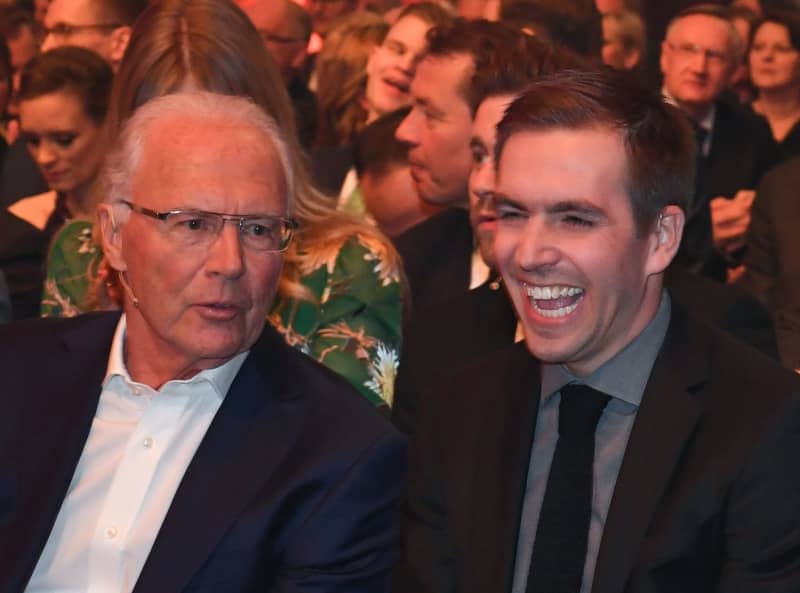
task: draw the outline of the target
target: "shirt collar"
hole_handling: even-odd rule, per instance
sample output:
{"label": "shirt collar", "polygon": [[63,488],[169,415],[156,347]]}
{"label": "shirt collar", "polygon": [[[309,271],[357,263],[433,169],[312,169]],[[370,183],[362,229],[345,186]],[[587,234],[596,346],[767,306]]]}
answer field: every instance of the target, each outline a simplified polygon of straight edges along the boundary
{"label": "shirt collar", "polygon": [[[710,108],[702,119],[695,123],[708,132],[712,132],[713,128],[714,119],[716,111],[716,103],[712,103]],[[676,99],[670,94],[666,88],[662,88],[662,95],[667,103],[679,108],[680,107]]]}
{"label": "shirt collar", "polygon": [[549,399],[565,385],[572,382],[583,383],[611,396],[638,407],[641,402],[647,382],[667,331],[671,315],[671,301],[666,291],[662,291],[662,296],[656,315],[639,335],[617,354],[586,378],[579,378],[571,374],[563,365],[549,364],[542,364],[542,400]]}
{"label": "shirt collar", "polygon": [[[189,379],[168,381],[165,385],[170,384],[191,384],[205,381],[212,385],[216,394],[220,399],[224,398],[240,368],[249,352],[249,350],[237,355],[220,366],[203,370]],[[136,384],[129,374],[124,361],[124,347],[126,336],[126,316],[122,313],[116,328],[111,346],[107,369],[103,384],[104,388],[116,375],[129,384]],[[163,390],[164,386],[158,390]]]}

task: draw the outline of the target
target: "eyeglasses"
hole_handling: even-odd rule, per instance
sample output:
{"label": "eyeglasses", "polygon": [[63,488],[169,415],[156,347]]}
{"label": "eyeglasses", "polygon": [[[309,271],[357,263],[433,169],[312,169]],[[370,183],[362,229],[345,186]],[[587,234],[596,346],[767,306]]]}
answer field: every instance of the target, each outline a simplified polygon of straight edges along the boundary
{"label": "eyeglasses", "polygon": [[728,63],[730,56],[728,52],[714,49],[706,48],[691,43],[673,44],[668,42],[667,45],[677,54],[682,58],[687,59],[694,58],[697,56],[703,56],[711,63],[717,65],[723,65]]}
{"label": "eyeglasses", "polygon": [[183,247],[196,247],[209,248],[220,234],[225,222],[233,222],[237,225],[241,241],[244,246],[257,251],[272,252],[281,252],[286,250],[298,224],[294,219],[268,215],[232,215],[192,209],[177,209],[161,212],[143,207],[123,199],[121,203],[129,207],[133,212],[162,221],[165,225],[165,231],[170,240]]}
{"label": "eyeglasses", "polygon": [[68,38],[80,31],[94,29],[115,29],[124,25],[117,23],[93,24],[73,24],[59,23],[50,28],[45,28],[44,31],[45,35],[51,35],[60,38]]}

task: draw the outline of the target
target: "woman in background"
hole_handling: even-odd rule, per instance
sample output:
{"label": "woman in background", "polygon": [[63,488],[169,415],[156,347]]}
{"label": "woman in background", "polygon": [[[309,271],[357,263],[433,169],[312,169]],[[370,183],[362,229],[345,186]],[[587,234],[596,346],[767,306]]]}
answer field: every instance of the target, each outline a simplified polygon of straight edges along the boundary
{"label": "woman in background", "polygon": [[777,159],[781,161],[800,153],[800,59],[800,11],[792,9],[775,10],[768,12],[753,30],[751,47],[749,53],[750,80],[757,90],[757,96],[752,105],[753,111],[765,117],[769,124],[776,145]]}
{"label": "woman in background", "polygon": [[[0,240],[0,260],[11,292],[15,319],[37,316],[42,293],[42,266],[51,237],[65,224],[75,221],[90,234],[90,222],[96,203],[90,189],[97,175],[101,160],[100,133],[108,103],[113,74],[107,63],[94,52],[82,48],[65,46],[39,55],[29,62],[22,72],[18,97],[21,137],[50,188],[48,192],[24,198],[12,204],[4,214],[3,236]],[[76,254],[91,241],[69,245],[65,258]],[[75,237],[91,238],[81,231]]]}
{"label": "woman in background", "polygon": [[389,26],[381,17],[372,13],[357,13],[339,22],[326,38],[316,62],[315,79],[318,110],[318,129],[315,147],[350,145],[354,136],[367,124],[368,112],[364,97],[367,63],[370,55],[386,36]]}
{"label": "woman in background", "polygon": [[[245,14],[228,0],[163,0],[150,6],[139,18],[114,83],[106,128],[107,140],[112,141],[136,108],[154,98],[182,90],[193,89],[249,97],[284,127],[295,160],[295,198],[293,216],[301,223],[287,252],[277,295],[269,320],[283,335],[287,342],[344,376],[375,406],[391,406],[402,318],[401,269],[398,255],[385,237],[361,222],[333,210],[330,199],[315,192],[302,163],[291,106],[278,71],[261,38]],[[100,289],[109,289],[112,300],[118,291],[113,274],[108,274]]]}

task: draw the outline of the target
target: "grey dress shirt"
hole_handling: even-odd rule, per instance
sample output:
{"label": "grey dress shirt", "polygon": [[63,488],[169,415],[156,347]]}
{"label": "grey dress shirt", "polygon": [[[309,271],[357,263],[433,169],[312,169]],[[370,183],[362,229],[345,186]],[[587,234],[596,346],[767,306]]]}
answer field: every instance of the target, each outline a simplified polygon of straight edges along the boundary
{"label": "grey dress shirt", "polygon": [[610,503],[629,437],[649,377],[669,325],[671,305],[668,294],[663,291],[658,311],[646,328],[626,347],[588,377],[581,379],[570,374],[563,366],[543,364],[541,395],[530,459],[516,553],[512,593],[525,593],[532,550],[550,468],[558,437],[558,419],[561,387],[571,382],[581,382],[609,395],[611,399],[601,415],[596,431],[593,470],[593,494],[586,560],[580,593],[590,592],[597,557]]}

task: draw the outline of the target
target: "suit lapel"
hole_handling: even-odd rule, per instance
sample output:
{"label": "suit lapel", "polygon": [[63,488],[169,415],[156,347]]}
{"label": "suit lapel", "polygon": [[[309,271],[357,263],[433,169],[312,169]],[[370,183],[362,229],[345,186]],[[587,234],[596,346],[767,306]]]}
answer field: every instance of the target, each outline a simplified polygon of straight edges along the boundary
{"label": "suit lapel", "polygon": [[305,399],[296,395],[289,384],[292,363],[286,354],[289,348],[271,328],[266,328],[240,370],[188,468],[178,488],[134,590],[140,593],[151,591],[170,592],[183,590],[192,577],[212,554],[219,541],[299,438]]}
{"label": "suit lapel", "polygon": [[708,380],[709,343],[703,336],[690,331],[684,311],[673,302],[670,329],[655,364],[631,433],[613,495],[602,538],[591,593],[617,593],[623,590],[637,557],[647,529],[685,446],[694,429],[701,412],[701,405],[693,393]]}
{"label": "suit lapel", "polygon": [[473,493],[472,516],[472,530],[468,542],[469,550],[465,556],[467,569],[473,576],[470,583],[464,583],[465,591],[478,592],[510,590],[523,499],[540,391],[540,373],[538,364],[522,343],[505,350],[510,355],[503,357],[503,364],[492,371],[496,380],[489,384],[495,395],[487,400],[495,404],[487,414],[477,436],[478,444],[474,461],[469,462],[475,469],[470,489]]}
{"label": "suit lapel", "polygon": [[42,359],[46,361],[46,373],[36,377],[23,377],[21,385],[6,386],[11,389],[21,389],[24,397],[11,441],[14,482],[14,511],[9,521],[0,527],[0,591],[21,591],[30,577],[45,545],[67,491],[89,433],[101,390],[114,330],[119,317],[115,314],[103,314],[80,320],[78,327],[70,327],[50,350],[42,350]]}

